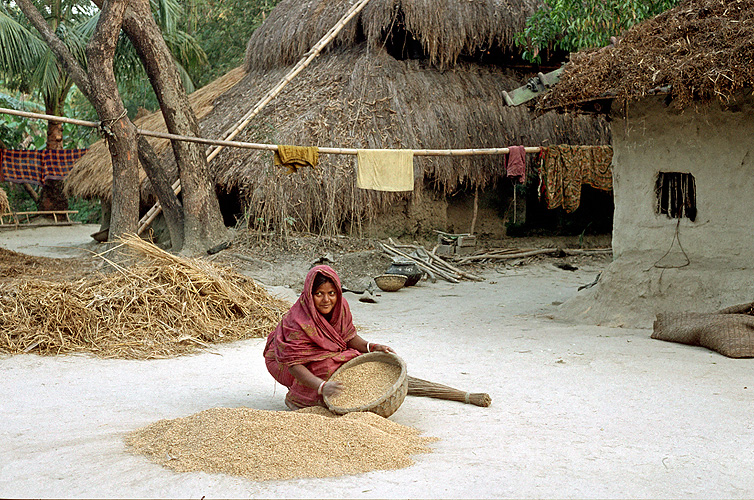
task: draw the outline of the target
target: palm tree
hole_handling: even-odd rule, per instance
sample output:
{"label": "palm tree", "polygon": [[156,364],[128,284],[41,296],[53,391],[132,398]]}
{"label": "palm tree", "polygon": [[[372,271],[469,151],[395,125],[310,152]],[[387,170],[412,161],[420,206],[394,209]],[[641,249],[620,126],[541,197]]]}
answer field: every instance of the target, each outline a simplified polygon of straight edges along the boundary
{"label": "palm tree", "polygon": [[[44,102],[45,114],[62,116],[64,105],[73,87],[73,82],[61,68],[56,58],[35,30],[27,28],[26,18],[11,0],[0,0],[0,79],[8,89],[21,91],[34,95]],[[45,17],[47,22],[83,66],[86,67],[85,46],[97,23],[99,11],[90,0],[36,0],[37,8]],[[177,20],[182,13],[178,0],[151,0],[152,9],[179,68],[187,91],[193,91],[193,85],[184,67],[194,67],[206,64],[206,56],[194,39],[179,30]],[[148,82],[141,63],[127,37],[121,34],[117,56],[114,62],[116,72],[125,89],[142,91]],[[39,210],[59,210],[67,208],[67,201],[62,194],[62,182],[50,181],[43,186],[39,206]],[[48,122],[46,148],[59,150],[63,145],[62,123]]]}

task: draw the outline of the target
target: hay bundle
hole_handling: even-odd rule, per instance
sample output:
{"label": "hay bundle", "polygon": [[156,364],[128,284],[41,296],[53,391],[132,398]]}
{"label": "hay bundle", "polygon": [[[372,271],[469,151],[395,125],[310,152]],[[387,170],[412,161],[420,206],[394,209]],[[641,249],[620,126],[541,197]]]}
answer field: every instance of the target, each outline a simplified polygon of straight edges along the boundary
{"label": "hay bundle", "polygon": [[52,282],[35,279],[10,281],[0,286],[0,352],[12,354],[32,351],[47,355],[82,351],[91,352],[98,356],[139,359],[164,357],[191,352],[215,342],[225,342],[254,337],[264,337],[276,324],[290,305],[269,295],[265,289],[247,277],[205,261],[186,259],[172,255],[137,237],[128,237],[122,242],[131,252],[134,263],[130,268],[122,268],[112,274],[73,282]]}
{"label": "hay bundle", "polygon": [[11,209],[7,195],[7,194],[4,190],[0,188],[0,214],[5,214],[11,212]]}

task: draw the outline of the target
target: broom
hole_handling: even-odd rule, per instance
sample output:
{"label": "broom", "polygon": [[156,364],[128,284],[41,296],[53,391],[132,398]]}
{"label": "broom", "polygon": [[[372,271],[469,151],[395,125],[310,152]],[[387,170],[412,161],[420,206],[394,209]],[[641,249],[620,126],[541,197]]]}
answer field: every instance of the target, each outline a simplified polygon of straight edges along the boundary
{"label": "broom", "polygon": [[408,384],[408,395],[429,397],[466,403],[482,407],[488,407],[491,403],[491,399],[489,395],[485,393],[471,393],[459,390],[451,387],[417,378],[411,376],[407,376]]}

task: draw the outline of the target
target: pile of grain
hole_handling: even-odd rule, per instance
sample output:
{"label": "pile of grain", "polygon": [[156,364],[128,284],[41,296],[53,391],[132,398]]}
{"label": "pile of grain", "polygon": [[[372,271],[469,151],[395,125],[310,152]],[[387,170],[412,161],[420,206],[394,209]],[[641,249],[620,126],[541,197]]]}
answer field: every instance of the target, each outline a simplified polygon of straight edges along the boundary
{"label": "pile of grain", "polygon": [[147,455],[151,460],[180,472],[198,471],[236,475],[259,481],[358,474],[374,470],[387,470],[407,467],[413,464],[412,454],[432,452],[427,444],[437,439],[419,436],[416,429],[398,424],[372,413],[352,413],[339,417],[322,408],[300,410],[296,412],[281,412],[239,408],[214,408],[184,418],[162,420],[128,435],[125,442],[134,452]]}
{"label": "pile of grain", "polygon": [[106,275],[99,275],[75,281],[52,282],[39,279],[18,279],[0,283],[0,352],[11,354],[30,352],[53,354],[76,352],[90,352],[99,356],[138,359],[165,357],[190,352],[209,347],[211,343],[265,336],[272,330],[289,307],[288,303],[270,296],[264,288],[245,276],[203,260],[182,258],[168,253],[136,236],[122,240],[132,255],[133,264]]}
{"label": "pile of grain", "polygon": [[339,371],[333,375],[330,380],[343,382],[344,389],[339,395],[329,398],[331,404],[340,408],[355,408],[367,405],[386,395],[394,383],[399,379],[401,372],[401,366],[377,361],[368,361]]}

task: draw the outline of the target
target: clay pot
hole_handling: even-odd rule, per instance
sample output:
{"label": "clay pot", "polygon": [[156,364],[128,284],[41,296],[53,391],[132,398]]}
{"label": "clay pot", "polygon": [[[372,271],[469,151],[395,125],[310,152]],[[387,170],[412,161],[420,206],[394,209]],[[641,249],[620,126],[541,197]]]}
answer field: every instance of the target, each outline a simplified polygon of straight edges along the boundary
{"label": "clay pot", "polygon": [[407,279],[404,285],[406,287],[416,285],[423,275],[423,271],[412,261],[394,261],[385,272],[385,274],[392,274],[403,275],[407,277]]}

